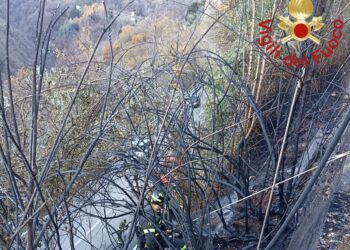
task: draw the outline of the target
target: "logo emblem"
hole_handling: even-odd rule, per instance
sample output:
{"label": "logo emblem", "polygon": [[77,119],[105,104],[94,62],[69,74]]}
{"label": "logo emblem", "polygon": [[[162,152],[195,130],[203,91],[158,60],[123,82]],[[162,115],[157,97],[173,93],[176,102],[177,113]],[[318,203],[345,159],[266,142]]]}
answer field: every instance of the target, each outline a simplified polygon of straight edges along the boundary
{"label": "logo emblem", "polygon": [[283,44],[288,42],[292,40],[300,41],[304,41],[309,39],[315,43],[320,45],[320,39],[319,39],[313,35],[313,31],[317,31],[321,29],[324,25],[322,21],[322,16],[312,18],[311,22],[308,22],[307,19],[312,16],[314,8],[313,3],[312,5],[312,0],[291,0],[288,6],[289,15],[293,17],[293,21],[290,17],[279,16],[279,20],[281,21],[278,25],[279,28],[287,32],[289,35],[283,38],[281,41]]}

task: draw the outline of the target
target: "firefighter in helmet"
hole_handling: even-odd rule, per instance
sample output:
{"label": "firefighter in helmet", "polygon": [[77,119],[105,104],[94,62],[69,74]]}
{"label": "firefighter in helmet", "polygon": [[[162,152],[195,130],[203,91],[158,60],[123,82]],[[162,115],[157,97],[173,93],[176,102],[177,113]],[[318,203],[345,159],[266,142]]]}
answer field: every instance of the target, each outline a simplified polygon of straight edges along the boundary
{"label": "firefighter in helmet", "polygon": [[160,231],[166,232],[166,227],[164,222],[162,219],[162,211],[164,204],[164,194],[161,190],[156,190],[151,193],[150,199],[150,204],[144,210],[139,219],[139,244],[140,249],[150,249],[154,250],[166,248],[166,244],[162,238]]}
{"label": "firefighter in helmet", "polygon": [[[165,197],[163,192],[159,190],[155,190],[151,195],[150,200],[150,205],[145,208],[143,212],[139,218],[139,226],[138,230],[139,236],[139,249],[143,250],[146,249],[158,250],[162,249],[173,249],[186,250],[186,245],[181,237],[176,238],[172,223],[170,222],[174,216],[171,211],[163,211],[168,209],[164,207],[164,203]],[[169,243],[170,241],[173,247],[170,248],[162,236],[162,235],[167,237]],[[163,220],[164,216],[166,213],[168,214],[167,223]]]}

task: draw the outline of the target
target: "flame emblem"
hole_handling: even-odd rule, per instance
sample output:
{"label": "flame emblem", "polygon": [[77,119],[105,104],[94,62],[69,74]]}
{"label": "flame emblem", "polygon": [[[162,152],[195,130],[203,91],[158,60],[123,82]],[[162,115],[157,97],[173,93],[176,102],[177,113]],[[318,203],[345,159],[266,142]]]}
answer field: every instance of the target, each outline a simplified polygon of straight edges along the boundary
{"label": "flame emblem", "polygon": [[278,25],[279,28],[288,32],[290,34],[281,40],[283,44],[291,40],[304,41],[310,39],[316,44],[320,44],[320,40],[313,35],[313,31],[317,31],[321,29],[324,25],[322,21],[322,16],[312,18],[311,22],[306,21],[310,16],[311,18],[314,8],[311,0],[291,0],[288,6],[289,15],[293,17],[296,20],[294,21],[289,17],[278,16],[280,21],[281,21]]}

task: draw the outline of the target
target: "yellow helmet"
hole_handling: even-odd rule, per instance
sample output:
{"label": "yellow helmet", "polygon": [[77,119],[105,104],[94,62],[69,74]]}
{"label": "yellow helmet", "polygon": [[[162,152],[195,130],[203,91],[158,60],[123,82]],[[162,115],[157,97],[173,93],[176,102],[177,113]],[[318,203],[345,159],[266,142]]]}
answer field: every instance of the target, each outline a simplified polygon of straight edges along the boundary
{"label": "yellow helmet", "polygon": [[151,203],[162,205],[164,202],[164,195],[162,191],[156,190],[152,192],[151,197]]}

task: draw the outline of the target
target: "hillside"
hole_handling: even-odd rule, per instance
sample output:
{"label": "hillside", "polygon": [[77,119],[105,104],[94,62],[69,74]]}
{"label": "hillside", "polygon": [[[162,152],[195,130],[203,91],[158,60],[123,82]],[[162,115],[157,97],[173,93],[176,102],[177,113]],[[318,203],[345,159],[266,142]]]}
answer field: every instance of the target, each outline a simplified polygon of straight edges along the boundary
{"label": "hillside", "polygon": [[[95,34],[90,38],[96,41],[100,28],[104,23],[104,12],[98,11],[94,13],[89,11],[93,11],[94,5],[101,5],[89,0],[75,0],[55,1],[51,0],[46,2],[45,11],[46,9],[46,21],[44,27],[44,33],[49,20],[66,8],[69,8],[66,14],[55,28],[56,32],[53,42],[58,48],[63,49],[69,46],[74,39],[74,35],[82,35],[78,32],[87,28],[91,34]],[[38,16],[39,2],[35,0],[15,0],[10,2],[10,14],[11,32],[10,37],[11,65],[16,69],[31,65],[34,59],[33,52],[35,48],[36,38],[36,25]],[[186,5],[190,6],[193,0],[187,0],[182,2],[183,6],[179,5],[175,8],[171,8],[171,4],[164,0],[153,1],[151,0],[136,0],[123,12],[121,17],[113,28],[116,36],[120,31],[121,27],[130,24],[135,26],[135,22],[142,20],[155,14],[159,15],[170,11],[177,15],[185,15],[187,10]],[[113,11],[109,14],[114,15],[118,14],[129,1],[124,0],[115,2],[110,0],[105,2],[108,7]],[[6,31],[6,1],[0,2],[0,30],[4,35]],[[0,36],[0,47],[5,48],[5,36]],[[48,65],[53,66],[55,62],[55,58],[52,54]],[[5,58],[5,51],[1,50],[0,58]],[[92,15],[96,15],[92,21]],[[73,50],[76,48],[69,48]]]}
{"label": "hillside", "polygon": [[[350,110],[349,101],[350,43],[348,38],[350,5],[343,0],[269,0],[263,1],[245,0],[119,0],[94,1],[74,0],[13,0],[0,2],[0,156],[0,249],[98,250],[133,249],[190,249],[201,250],[224,249],[243,250],[302,249],[343,249],[349,241],[347,194],[349,152]],[[10,17],[7,23],[7,9]]]}

